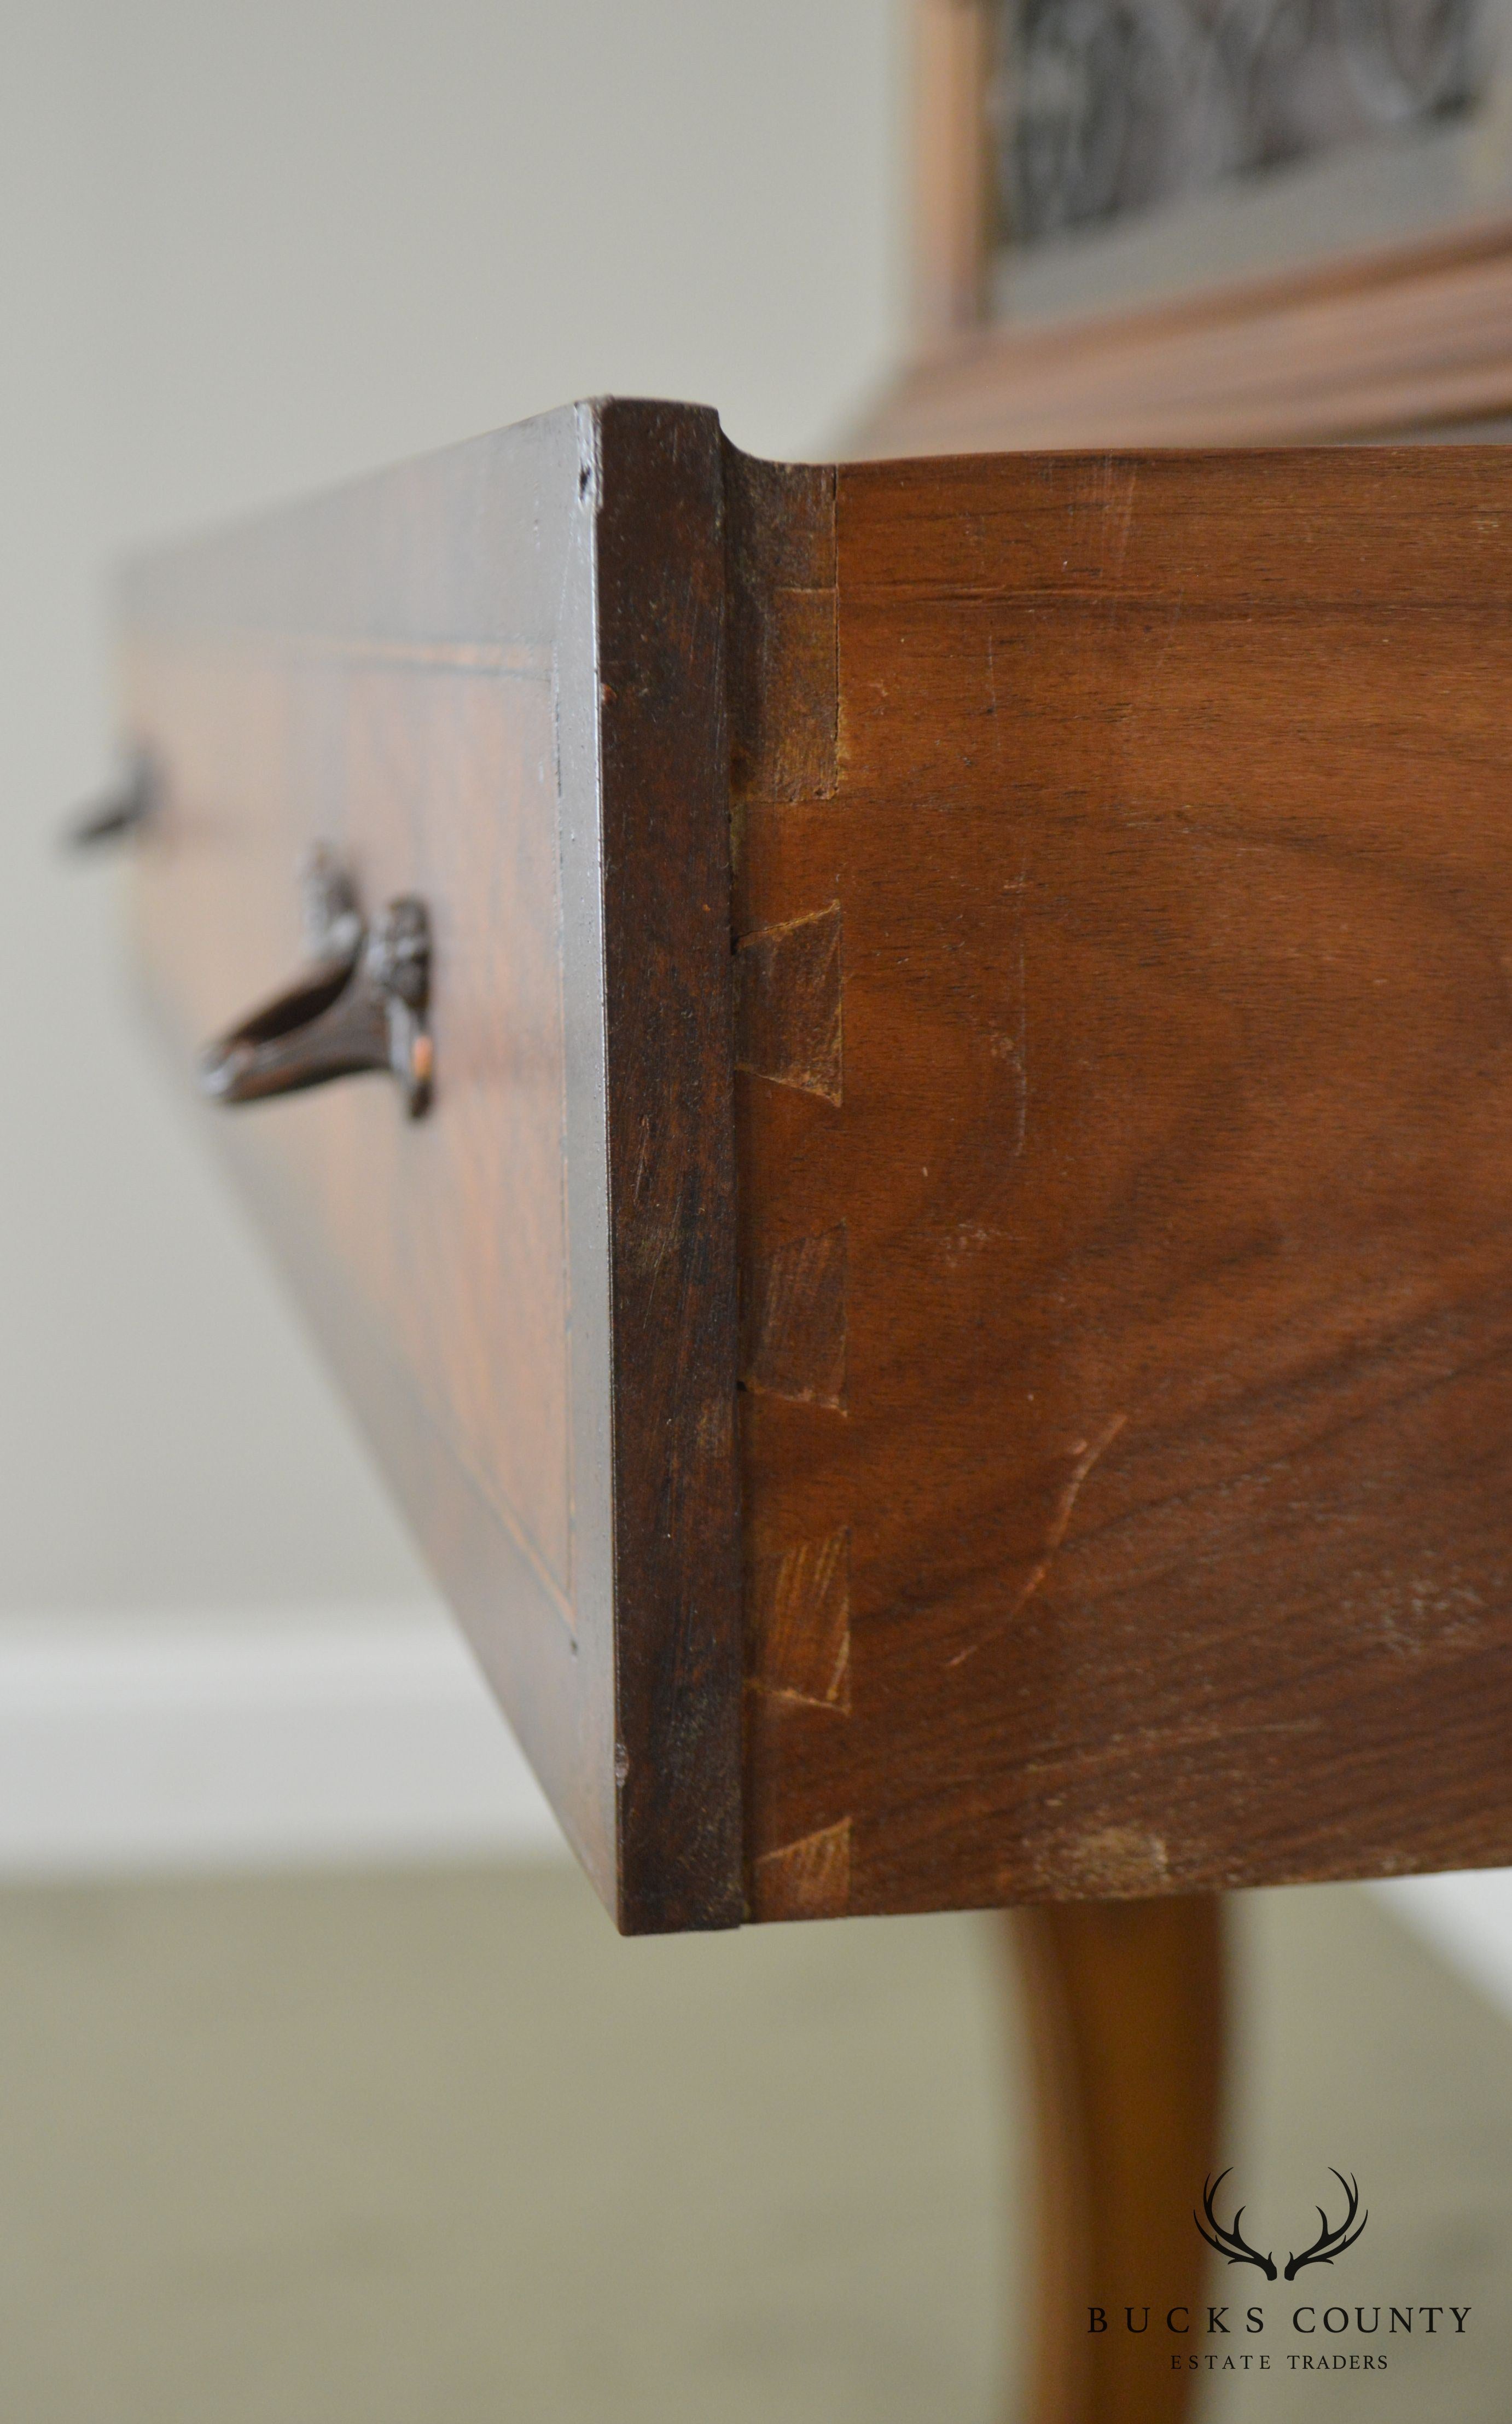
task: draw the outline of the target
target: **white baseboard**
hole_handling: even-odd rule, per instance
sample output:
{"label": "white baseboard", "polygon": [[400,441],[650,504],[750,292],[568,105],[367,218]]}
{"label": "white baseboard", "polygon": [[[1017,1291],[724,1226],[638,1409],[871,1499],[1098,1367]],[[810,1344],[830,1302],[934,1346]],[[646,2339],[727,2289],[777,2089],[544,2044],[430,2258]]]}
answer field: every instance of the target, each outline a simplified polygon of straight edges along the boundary
{"label": "white baseboard", "polygon": [[1501,2009],[1512,2016],[1512,1870],[1498,1869],[1382,1880],[1372,1889],[1400,1919],[1416,1931],[1442,1957],[1472,1981]]}
{"label": "white baseboard", "polygon": [[162,1619],[113,1615],[0,1620],[0,1876],[48,1877],[471,1857],[536,1858],[565,1851],[563,1839],[526,1762],[454,1629],[439,1612],[388,1610]]}

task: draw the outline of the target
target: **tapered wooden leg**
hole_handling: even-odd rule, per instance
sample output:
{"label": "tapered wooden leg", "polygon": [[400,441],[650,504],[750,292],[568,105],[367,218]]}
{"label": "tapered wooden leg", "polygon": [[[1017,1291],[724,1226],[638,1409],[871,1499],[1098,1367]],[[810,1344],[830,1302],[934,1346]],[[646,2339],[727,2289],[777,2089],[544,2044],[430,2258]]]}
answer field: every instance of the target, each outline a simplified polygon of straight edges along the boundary
{"label": "tapered wooden leg", "polygon": [[[1202,2376],[1171,2364],[1173,2354],[1203,2349],[1208,2256],[1191,2217],[1215,2158],[1224,2037],[1221,1910],[1217,1897],[1039,1906],[1006,1915],[1028,2015],[1037,2138],[1037,2209],[1030,2302],[1033,2351],[1022,2424],[1176,2424],[1192,2413]],[[1191,2336],[1167,2332],[1167,2314],[1187,2308]],[[1148,2306],[1149,2329],[1131,2333],[1124,2320],[1130,2306],[1136,2325]],[[1090,2329],[1092,2308],[1103,2309],[1108,2328]]]}

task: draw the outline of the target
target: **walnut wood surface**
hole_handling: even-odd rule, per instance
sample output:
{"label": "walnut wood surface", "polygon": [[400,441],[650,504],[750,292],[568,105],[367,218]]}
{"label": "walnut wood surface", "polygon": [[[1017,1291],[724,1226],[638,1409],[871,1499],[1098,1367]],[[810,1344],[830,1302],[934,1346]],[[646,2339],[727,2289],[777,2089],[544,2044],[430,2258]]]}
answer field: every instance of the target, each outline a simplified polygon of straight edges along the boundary
{"label": "walnut wood surface", "polygon": [[388,1083],[370,1079],[205,1120],[258,1211],[578,1851],[626,1929],[733,1923],[740,1915],[739,1541],[733,1415],[736,1355],[722,454],[714,415],[688,407],[613,405],[551,415],[136,568],[125,590],[126,711],[159,773],[160,804],[138,855],[142,965],[183,1080],[194,1049],[293,973],[300,956],[295,874],[302,849],[319,837],[353,869],[370,911],[404,889],[424,896],[435,922],[436,1109],[410,1126]]}
{"label": "walnut wood surface", "polygon": [[902,374],[853,435],[850,452],[874,457],[1027,448],[1270,445],[1380,437],[1512,415],[1512,229],[1501,223],[1315,269],[1232,285],[1171,303],[1025,329],[979,327],[933,343]]}
{"label": "walnut wood surface", "polygon": [[[1171,2366],[1172,2352],[1197,2347],[1211,2261],[1191,2218],[1206,2178],[1218,2171],[1224,2010],[1220,1906],[1215,1898],[1046,1906],[1008,1913],[1009,1941],[1027,2011],[1037,2144],[1034,2208],[1039,2226],[1029,2300],[1031,2359],[1024,2414],[1027,2424],[1178,2424],[1200,2405],[1200,2377]],[[1146,2334],[1121,2329],[1126,2308],[1148,2310],[1154,2328]],[[1161,2328],[1184,2307],[1194,2333],[1188,2341]],[[1106,2334],[1088,2328],[1094,2306],[1110,2320]]]}
{"label": "walnut wood surface", "polygon": [[[748,1380],[741,1419],[747,1574],[779,1575],[748,1693],[748,1858],[758,1917],[1154,1894],[1510,1858],[1512,1238],[1504,1173],[1512,1114],[1512,755],[1504,706],[1512,668],[1512,462],[1497,449],[1103,458],[1002,457],[842,468],[835,495],[838,735],[834,788],[805,803],[740,785],[737,923],[742,949],[821,914],[840,921],[841,1070],[827,1091],[747,1069],[736,1084]],[[804,1591],[826,1652],[810,1675],[791,1654]],[[836,1541],[845,1540],[844,1698],[819,1682],[839,1664]]]}

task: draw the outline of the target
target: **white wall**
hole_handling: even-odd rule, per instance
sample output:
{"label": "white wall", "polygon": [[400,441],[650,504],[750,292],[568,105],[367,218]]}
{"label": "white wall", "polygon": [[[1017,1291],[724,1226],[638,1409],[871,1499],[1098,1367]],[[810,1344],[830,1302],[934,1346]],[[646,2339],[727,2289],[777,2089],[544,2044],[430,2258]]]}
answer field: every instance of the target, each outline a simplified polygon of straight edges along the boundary
{"label": "white wall", "polygon": [[902,150],[893,0],[0,0],[0,862],[6,911],[0,973],[0,1613],[294,1608],[420,1601],[426,1587],[276,1292],[137,1045],[115,957],[110,873],[59,863],[51,839],[58,814],[110,767],[104,600],[117,550],[592,391],[653,392],[715,402],[738,442],[773,454],[819,451],[898,344]]}
{"label": "white wall", "polygon": [[62,861],[53,840],[61,813],[111,767],[107,589],[119,550],[590,392],[658,393],[715,403],[737,441],[770,454],[819,452],[898,346],[903,159],[898,0],[0,0],[0,1872],[543,1842],[550,1825],[284,1304],[135,1029],[117,950],[113,872]]}

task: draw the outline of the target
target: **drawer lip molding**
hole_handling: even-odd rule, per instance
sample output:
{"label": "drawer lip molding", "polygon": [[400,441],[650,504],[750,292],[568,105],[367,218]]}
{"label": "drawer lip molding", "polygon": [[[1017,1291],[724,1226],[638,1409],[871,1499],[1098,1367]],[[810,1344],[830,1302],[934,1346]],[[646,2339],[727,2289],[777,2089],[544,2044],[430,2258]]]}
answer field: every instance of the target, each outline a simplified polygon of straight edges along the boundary
{"label": "drawer lip molding", "polygon": [[[254,1209],[581,1859],[626,1933],[727,1926],[743,1919],[740,1783],[741,1679],[728,747],[725,726],[724,465],[716,414],[702,407],[609,400],[552,413],[128,567],[119,601],[128,728],[154,767],[158,802],[134,850],[139,961],[150,1007],[181,1073],[228,1013],[287,975],[297,856],[313,842],[340,850],[371,900],[415,889],[435,907],[438,1083],[433,1116],[402,1137],[382,1084],[205,1115],[205,1126]],[[507,1386],[510,1355],[554,1325],[538,1390]],[[534,1192],[508,1168],[502,1140],[533,1105]],[[538,933],[488,935],[510,901],[533,906]],[[520,1475],[555,1471],[544,1517]]]}
{"label": "drawer lip molding", "polygon": [[715,412],[610,402],[593,415],[601,491],[597,554],[613,1419],[615,1647],[622,1923],[666,1928],[737,1922],[742,1916],[740,1552],[736,1410],[738,1286],[734,1143],[729,745],[726,726],[724,469]]}

